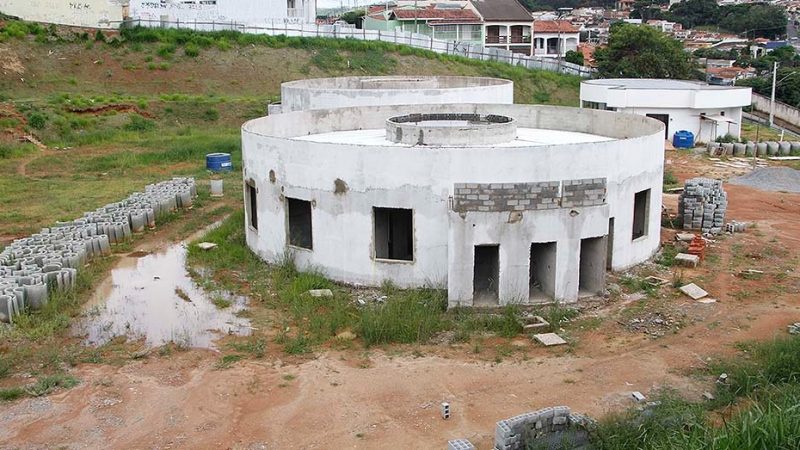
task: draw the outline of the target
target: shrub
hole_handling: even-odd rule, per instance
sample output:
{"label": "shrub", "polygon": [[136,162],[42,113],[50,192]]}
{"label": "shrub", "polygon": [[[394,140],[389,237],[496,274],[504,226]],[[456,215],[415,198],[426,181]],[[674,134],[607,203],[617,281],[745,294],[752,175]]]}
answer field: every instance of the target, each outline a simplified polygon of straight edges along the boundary
{"label": "shrub", "polygon": [[192,43],[188,43],[184,48],[184,52],[185,56],[194,58],[195,57],[199,56],[200,52],[200,49],[196,44]]}
{"label": "shrub", "polygon": [[158,47],[157,53],[160,57],[166,59],[170,58],[174,54],[177,49],[176,45],[172,44],[165,44]]}
{"label": "shrub", "polygon": [[106,38],[102,31],[101,30],[97,30],[95,34],[95,36],[94,40],[97,42],[106,42]]}
{"label": "shrub", "polygon": [[213,109],[208,109],[203,112],[202,116],[204,120],[209,121],[217,121],[219,118],[219,112],[215,109],[211,108]]}
{"label": "shrub", "polygon": [[35,129],[40,130],[44,129],[46,125],[47,121],[47,117],[43,113],[37,112],[30,112],[27,118],[29,126]]}
{"label": "shrub", "polygon": [[149,131],[155,129],[156,123],[152,120],[150,120],[138,115],[131,115],[128,122],[123,128],[128,131],[135,131],[140,132]]}

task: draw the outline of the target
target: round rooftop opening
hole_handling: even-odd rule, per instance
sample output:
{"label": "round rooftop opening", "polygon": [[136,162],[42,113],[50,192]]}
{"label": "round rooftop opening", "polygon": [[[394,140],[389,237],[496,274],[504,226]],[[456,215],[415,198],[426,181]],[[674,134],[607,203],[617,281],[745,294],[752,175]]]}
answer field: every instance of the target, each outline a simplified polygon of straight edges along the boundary
{"label": "round rooftop opening", "polygon": [[497,115],[485,115],[469,113],[414,113],[406,115],[393,117],[386,120],[386,139],[392,142],[413,145],[444,146],[488,145],[506,143],[516,139],[517,133],[516,123],[512,117]]}

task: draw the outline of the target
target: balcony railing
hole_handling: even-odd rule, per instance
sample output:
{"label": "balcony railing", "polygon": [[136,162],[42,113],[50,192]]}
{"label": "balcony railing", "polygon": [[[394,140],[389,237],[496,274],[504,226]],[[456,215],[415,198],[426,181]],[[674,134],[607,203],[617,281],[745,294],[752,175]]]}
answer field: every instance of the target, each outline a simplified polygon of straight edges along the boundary
{"label": "balcony railing", "polygon": [[531,44],[531,36],[487,36],[485,43],[488,44]]}

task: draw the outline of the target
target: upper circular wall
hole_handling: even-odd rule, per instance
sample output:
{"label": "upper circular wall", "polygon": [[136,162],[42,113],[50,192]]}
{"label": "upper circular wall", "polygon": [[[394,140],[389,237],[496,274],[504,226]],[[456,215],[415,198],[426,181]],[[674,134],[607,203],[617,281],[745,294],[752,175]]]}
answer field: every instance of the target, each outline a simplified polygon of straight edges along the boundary
{"label": "upper circular wall", "polygon": [[281,112],[338,108],[342,107],[417,104],[451,104],[468,103],[513,104],[513,81],[495,78],[481,77],[433,76],[391,76],[389,77],[344,77],[301,80],[283,83],[281,87]]}

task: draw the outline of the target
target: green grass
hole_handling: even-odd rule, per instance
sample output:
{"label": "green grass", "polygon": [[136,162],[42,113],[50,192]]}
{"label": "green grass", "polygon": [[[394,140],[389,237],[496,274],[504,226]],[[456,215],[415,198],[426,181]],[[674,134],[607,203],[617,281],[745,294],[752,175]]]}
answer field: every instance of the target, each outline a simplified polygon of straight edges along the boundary
{"label": "green grass", "polygon": [[[243,226],[244,212],[239,209],[220,225],[198,240],[219,244],[213,252],[203,252],[194,245],[189,247],[188,263],[197,273],[201,267],[212,273],[209,289],[223,289],[249,296],[257,308],[263,307],[267,310],[277,310],[286,322],[275,341],[288,354],[304,354],[312,352],[315,346],[328,342],[336,343],[336,335],[346,330],[353,331],[365,347],[397,343],[426,343],[439,333],[452,331],[455,341],[467,342],[476,334],[490,333],[505,338],[517,337],[522,331],[521,308],[515,305],[506,306],[498,312],[489,314],[469,308],[454,308],[448,312],[446,291],[435,288],[427,288],[402,290],[387,282],[381,288],[388,300],[357,306],[354,294],[348,288],[335,284],[318,271],[299,271],[290,254],[285,255],[280,263],[272,266],[266,264],[253,254],[246,245]],[[579,315],[577,310],[558,305],[536,308],[535,313],[544,317],[556,329]],[[313,289],[331,289],[333,297],[312,297],[306,293]]]}
{"label": "green grass", "polygon": [[[651,397],[657,403],[643,412],[635,408],[608,416],[601,421],[594,438],[598,449],[738,449],[796,449],[800,446],[800,337],[789,336],[762,343],[742,345],[747,352],[714,365],[708,373],[711,378],[723,371],[729,375],[729,382],[716,385],[716,400],[703,403],[688,401],[671,390],[662,390]],[[737,406],[729,410],[730,405]]]}
{"label": "green grass", "polygon": [[243,359],[245,355],[237,354],[229,354],[221,357],[219,361],[215,364],[215,368],[220,369],[226,369],[230,368],[237,362]]}

